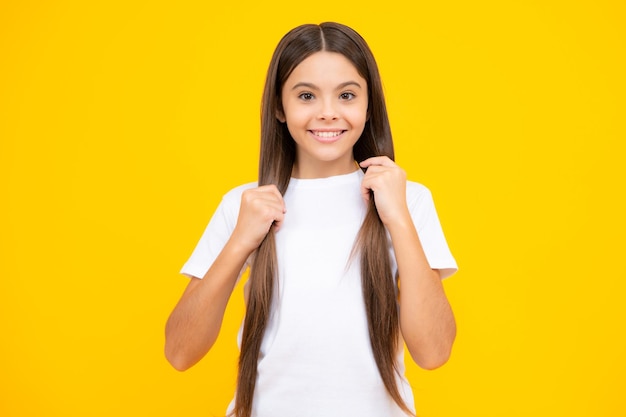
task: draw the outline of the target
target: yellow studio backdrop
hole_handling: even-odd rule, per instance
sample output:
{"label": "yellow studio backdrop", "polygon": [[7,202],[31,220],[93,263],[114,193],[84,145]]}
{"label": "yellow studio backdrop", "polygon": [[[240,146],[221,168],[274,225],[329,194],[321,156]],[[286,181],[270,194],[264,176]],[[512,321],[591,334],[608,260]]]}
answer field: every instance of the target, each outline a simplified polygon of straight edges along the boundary
{"label": "yellow studio backdrop", "polygon": [[257,176],[260,95],[272,50],[284,32],[301,23],[335,20],[351,25],[366,38],[380,63],[399,163],[411,178],[431,188],[448,240],[461,271],[444,283],[458,320],[458,339],[450,362],[439,370],[427,372],[408,366],[420,417],[617,416],[626,414],[623,392],[626,368],[624,240],[625,224],[626,7],[623,1],[557,1],[335,2],[326,4],[304,2],[4,1],[0,4],[0,416],[220,416],[233,393],[237,354],[235,336],[243,311],[241,288],[233,295],[218,343],[201,363],[183,374],[172,369],[163,357],[164,323],[188,280],[178,274],[224,192]]}

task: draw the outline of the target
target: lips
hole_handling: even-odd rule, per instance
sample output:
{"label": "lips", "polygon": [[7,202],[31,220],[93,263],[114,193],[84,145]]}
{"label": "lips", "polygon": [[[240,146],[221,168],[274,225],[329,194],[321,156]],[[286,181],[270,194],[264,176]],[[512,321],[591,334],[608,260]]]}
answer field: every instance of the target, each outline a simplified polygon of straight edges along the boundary
{"label": "lips", "polygon": [[312,131],[313,134],[320,137],[329,138],[338,136],[343,133],[343,130],[331,131],[314,131],[316,130]]}
{"label": "lips", "polygon": [[347,132],[344,130],[310,130],[309,132],[313,135],[315,139],[319,141],[328,143],[329,142],[333,142],[339,139],[344,132]]}

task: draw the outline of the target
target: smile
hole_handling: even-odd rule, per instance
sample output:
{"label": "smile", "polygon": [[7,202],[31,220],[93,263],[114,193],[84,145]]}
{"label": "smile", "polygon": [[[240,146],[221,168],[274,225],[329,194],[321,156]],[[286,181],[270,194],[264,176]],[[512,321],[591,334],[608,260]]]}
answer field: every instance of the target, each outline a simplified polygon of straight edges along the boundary
{"label": "smile", "polygon": [[342,130],[338,130],[340,131],[312,131],[312,133],[316,136],[323,138],[331,138],[336,137],[340,135],[345,131]]}
{"label": "smile", "polygon": [[318,130],[311,130],[309,131],[316,140],[323,143],[332,143],[340,139],[346,131],[344,130],[329,131],[327,130],[322,131]]}

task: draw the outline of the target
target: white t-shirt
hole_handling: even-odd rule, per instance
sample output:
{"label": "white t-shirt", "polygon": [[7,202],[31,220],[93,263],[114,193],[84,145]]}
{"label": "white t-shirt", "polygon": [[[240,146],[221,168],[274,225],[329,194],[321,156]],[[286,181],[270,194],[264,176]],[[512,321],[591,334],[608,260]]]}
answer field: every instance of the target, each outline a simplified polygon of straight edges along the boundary
{"label": "white t-shirt", "polygon": [[[287,212],[281,228],[276,234],[278,269],[278,280],[269,321],[261,347],[252,416],[257,417],[382,417],[406,416],[388,395],[380,377],[371,349],[364,303],[362,295],[359,259],[350,260],[351,250],[367,209],[359,190],[364,173],[359,170],[349,174],[319,179],[292,179],[284,196]],[[421,184],[407,181],[407,203],[431,268],[440,269],[443,278],[456,272],[457,265],[447,246],[429,190]],[[237,221],[241,195],[245,189],[256,187],[256,182],[234,188],[225,195],[190,258],[180,272],[202,278],[227,241]],[[409,408],[413,407],[413,393],[404,375],[403,348],[397,354],[399,374],[397,381],[400,392]],[[392,255],[394,277],[396,273],[395,259]]]}

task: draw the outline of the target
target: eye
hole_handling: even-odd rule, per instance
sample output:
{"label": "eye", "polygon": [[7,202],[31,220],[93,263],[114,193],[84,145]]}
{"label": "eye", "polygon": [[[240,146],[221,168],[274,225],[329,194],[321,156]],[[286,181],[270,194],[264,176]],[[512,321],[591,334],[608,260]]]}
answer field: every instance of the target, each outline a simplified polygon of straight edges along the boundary
{"label": "eye", "polygon": [[301,93],[298,97],[304,101],[309,101],[313,99],[314,98],[313,94],[308,92],[303,92],[305,93]]}
{"label": "eye", "polygon": [[345,100],[351,100],[355,98],[356,96],[354,93],[350,92],[344,92],[339,95],[340,99]]}

